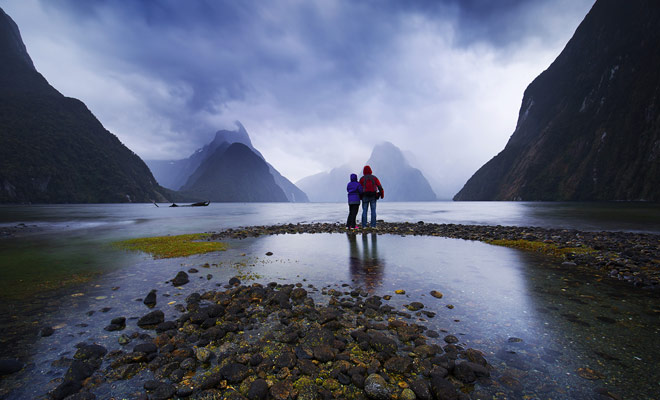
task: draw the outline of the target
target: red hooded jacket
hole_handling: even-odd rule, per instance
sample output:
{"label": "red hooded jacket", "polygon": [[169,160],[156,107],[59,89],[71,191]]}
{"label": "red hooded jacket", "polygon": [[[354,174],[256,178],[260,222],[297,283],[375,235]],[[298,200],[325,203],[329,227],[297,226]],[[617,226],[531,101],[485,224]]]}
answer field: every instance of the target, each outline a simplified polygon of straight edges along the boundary
{"label": "red hooded jacket", "polygon": [[384,191],[382,186],[378,178],[372,174],[371,166],[367,165],[363,168],[363,175],[360,179],[360,183],[364,189],[364,196],[370,196],[384,198]]}

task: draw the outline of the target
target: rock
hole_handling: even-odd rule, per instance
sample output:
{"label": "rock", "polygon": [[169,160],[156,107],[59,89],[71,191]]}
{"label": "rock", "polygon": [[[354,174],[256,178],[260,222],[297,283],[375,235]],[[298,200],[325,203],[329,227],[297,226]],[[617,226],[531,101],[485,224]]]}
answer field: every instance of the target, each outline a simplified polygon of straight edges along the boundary
{"label": "rock", "polygon": [[233,286],[237,286],[240,285],[241,281],[236,277],[232,277],[229,281],[229,285]]}
{"label": "rock", "polygon": [[489,371],[485,367],[475,363],[471,362],[462,362],[456,364],[453,371],[453,375],[463,383],[471,383],[475,381],[479,377],[484,377],[490,375]]}
{"label": "rock", "polygon": [[256,379],[251,383],[246,397],[250,400],[263,400],[267,399],[269,393],[269,389],[268,385],[266,381],[262,379]]}
{"label": "rock", "polygon": [[430,383],[431,391],[433,395],[436,399],[451,400],[456,400],[460,398],[455,387],[448,380],[437,375],[431,375]]}
{"label": "rock", "polygon": [[133,348],[133,352],[139,352],[147,354],[156,353],[158,350],[158,346],[153,343],[142,343],[137,345]]}
{"label": "rock", "polygon": [[157,333],[168,332],[166,331],[178,329],[177,328],[177,324],[173,321],[165,321],[158,324],[155,329]]}
{"label": "rock", "polygon": [[138,326],[144,328],[154,327],[160,323],[164,322],[164,315],[163,311],[159,310],[155,310],[147,314],[139,319],[137,323]]}
{"label": "rock", "polygon": [[415,400],[418,398],[417,397],[414,392],[410,389],[409,388],[405,388],[400,394],[398,398],[400,400]]}
{"label": "rock", "polygon": [[124,334],[121,334],[118,339],[118,343],[123,346],[131,342],[131,338],[128,336]]}
{"label": "rock", "polygon": [[63,400],[95,400],[96,396],[92,393],[88,392],[79,392],[68,396]]}
{"label": "rock", "polygon": [[452,335],[447,335],[446,337],[445,335],[444,341],[449,344],[459,343],[459,339],[456,336]]}
{"label": "rock", "polygon": [[399,294],[400,295],[406,294],[406,291],[401,289],[397,290],[395,290],[395,294]]}
{"label": "rock", "polygon": [[23,368],[24,364],[16,359],[0,359],[0,376],[8,375],[19,371]]}
{"label": "rock", "polygon": [[241,383],[248,375],[248,368],[244,365],[236,363],[229,363],[220,369],[220,373],[222,377],[232,384]]}
{"label": "rock", "polygon": [[264,254],[267,256],[272,256],[273,254],[273,252],[270,252],[270,251]]}
{"label": "rock", "polygon": [[149,398],[152,400],[166,400],[172,397],[176,394],[176,389],[173,385],[163,382],[159,382],[159,385],[154,389]]}
{"label": "rock", "polygon": [[384,378],[380,374],[373,373],[368,376],[365,380],[364,385],[364,390],[369,398],[379,400],[388,400],[392,398],[390,391]]}
{"label": "rock", "polygon": [[203,363],[204,363],[208,362],[211,358],[213,354],[210,350],[205,347],[201,347],[196,349],[195,350],[195,356],[197,360]]}
{"label": "rock", "polygon": [[392,339],[389,338],[382,334],[378,333],[373,333],[375,334],[370,335],[369,343],[372,348],[377,352],[383,352],[389,354],[395,354],[398,348],[396,342]]}
{"label": "rock", "polygon": [[384,363],[384,367],[387,371],[399,374],[403,374],[408,372],[412,364],[412,360],[408,357],[400,357],[396,356],[389,359]]}
{"label": "rock", "polygon": [[54,334],[55,330],[51,327],[43,327],[40,332],[40,335],[43,337],[48,337]]}
{"label": "rock", "polygon": [[49,393],[51,400],[61,400],[65,398],[78,392],[82,387],[82,383],[79,381],[65,380],[61,383],[54,389]]}
{"label": "rock", "polygon": [[291,398],[291,393],[293,390],[292,384],[287,381],[279,381],[271,386],[269,392],[272,397],[276,400],[286,400]]}
{"label": "rock", "polygon": [[327,345],[323,345],[313,348],[313,354],[315,359],[323,363],[330,361],[332,361],[335,357],[332,347]]}
{"label": "rock", "polygon": [[189,282],[189,277],[187,273],[183,271],[179,271],[175,277],[171,281],[174,287],[175,286],[181,286]]}
{"label": "rock", "polygon": [[441,292],[434,290],[433,289],[430,293],[430,295],[434,297],[439,299],[443,297],[443,294]]}
{"label": "rock", "polygon": [[411,390],[415,393],[417,399],[422,400],[434,400],[431,393],[430,386],[428,381],[423,379],[419,379],[414,381],[410,385]]}
{"label": "rock", "polygon": [[103,357],[107,353],[107,349],[101,345],[95,344],[89,345],[81,345],[72,358],[79,360],[99,359]]}
{"label": "rock", "polygon": [[188,273],[197,273],[200,271],[195,268],[190,268],[188,271]]}
{"label": "rock", "polygon": [[405,307],[409,310],[415,312],[413,311],[417,311],[423,309],[424,307],[423,303],[419,302],[413,302],[408,305]]}
{"label": "rock", "polygon": [[150,291],[143,301],[143,303],[148,306],[146,307],[153,308],[157,303],[156,291],[155,289]]}

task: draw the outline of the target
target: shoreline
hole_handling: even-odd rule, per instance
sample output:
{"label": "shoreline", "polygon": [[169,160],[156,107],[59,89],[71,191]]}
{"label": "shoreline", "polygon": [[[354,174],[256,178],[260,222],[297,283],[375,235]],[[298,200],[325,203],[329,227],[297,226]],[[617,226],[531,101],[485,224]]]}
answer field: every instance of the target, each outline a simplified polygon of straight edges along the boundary
{"label": "shoreline", "polygon": [[627,282],[638,288],[655,291],[660,290],[660,234],[602,231],[598,232],[534,227],[502,226],[424,223],[424,222],[411,223],[379,222],[376,229],[347,230],[342,223],[289,224],[235,228],[210,233],[210,240],[218,240],[227,238],[238,239],[268,235],[313,233],[388,234],[407,236],[432,236],[477,241],[538,252],[554,258],[569,267],[584,267],[589,268],[609,278]]}

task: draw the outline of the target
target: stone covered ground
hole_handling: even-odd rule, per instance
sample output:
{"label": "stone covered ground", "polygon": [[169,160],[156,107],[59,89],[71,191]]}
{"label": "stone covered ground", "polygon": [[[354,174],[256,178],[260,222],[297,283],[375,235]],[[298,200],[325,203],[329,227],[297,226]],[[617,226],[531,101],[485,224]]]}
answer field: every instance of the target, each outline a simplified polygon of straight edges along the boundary
{"label": "stone covered ground", "polygon": [[[423,223],[393,223],[380,221],[375,230],[368,228],[364,231],[384,234],[436,236],[486,242],[537,251],[559,259],[568,266],[573,265],[592,269],[602,275],[628,282],[639,288],[655,290],[660,290],[660,235],[641,233],[603,231],[599,232],[580,231],[569,229],[551,229],[535,227],[497,226]],[[347,232],[346,228],[342,224],[319,223],[315,224],[294,224],[267,226],[259,226],[227,230],[213,234],[211,239],[256,237],[262,235],[308,233],[326,233]]]}
{"label": "stone covered ground", "polygon": [[[114,382],[135,380],[144,388],[131,394],[131,398],[154,399],[184,398],[204,399],[469,399],[468,392],[481,382],[488,385],[491,368],[480,350],[459,347],[457,338],[447,332],[434,332],[422,325],[404,321],[414,315],[431,319],[435,314],[424,309],[424,304],[415,301],[406,306],[410,313],[395,310],[387,305],[388,295],[382,298],[348,286],[319,289],[302,283],[283,285],[274,283],[241,285],[238,278],[233,278],[222,290],[190,294],[177,310],[182,313],[174,320],[165,320],[163,312],[157,309],[141,317],[136,324],[144,331],[119,337],[124,349],[108,353],[102,345],[81,343],[72,360],[66,360],[68,368],[59,385],[47,395],[52,399],[94,399],[96,388]],[[105,330],[124,330],[126,318],[114,318]],[[187,274],[182,271],[171,282],[177,286],[187,284]],[[157,303],[156,293],[152,292],[143,300],[152,307]],[[442,297],[441,293],[433,291],[431,296]],[[325,301],[316,303],[315,296]]]}

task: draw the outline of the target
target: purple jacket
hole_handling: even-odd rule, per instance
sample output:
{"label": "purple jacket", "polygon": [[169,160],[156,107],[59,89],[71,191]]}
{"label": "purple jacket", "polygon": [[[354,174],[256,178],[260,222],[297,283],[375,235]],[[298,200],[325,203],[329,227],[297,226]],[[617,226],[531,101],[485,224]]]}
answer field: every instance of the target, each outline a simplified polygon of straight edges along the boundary
{"label": "purple jacket", "polygon": [[348,204],[360,204],[360,197],[363,192],[362,186],[357,180],[357,174],[351,174],[350,177],[351,181],[347,184],[348,200]]}

